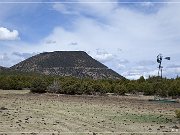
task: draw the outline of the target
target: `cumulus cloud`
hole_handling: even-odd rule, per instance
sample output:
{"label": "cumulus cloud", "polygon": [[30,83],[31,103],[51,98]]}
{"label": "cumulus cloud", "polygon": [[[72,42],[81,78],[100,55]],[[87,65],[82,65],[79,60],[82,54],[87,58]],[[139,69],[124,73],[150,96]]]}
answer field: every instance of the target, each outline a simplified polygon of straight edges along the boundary
{"label": "cumulus cloud", "polygon": [[126,59],[122,58],[121,59],[117,59],[118,63],[122,64],[126,64],[130,62]]}
{"label": "cumulus cloud", "polygon": [[[55,27],[51,34],[44,39],[56,41],[56,45],[49,47],[45,45],[41,45],[41,50],[42,48],[46,51],[61,50],[74,50],[73,46],[69,46],[69,41],[74,41],[78,43],[78,48],[75,50],[86,50],[91,52],[90,55],[101,62],[105,63],[109,67],[114,69],[128,78],[138,77],[142,75],[146,76],[150,75],[154,75],[156,70],[157,66],[155,66],[156,56],[161,52],[164,54],[168,54],[169,52],[178,53],[179,48],[180,49],[178,37],[180,36],[180,30],[178,25],[180,22],[180,16],[173,13],[176,12],[180,12],[178,5],[166,5],[161,7],[152,14],[147,14],[135,11],[130,8],[119,5],[116,3],[103,4],[83,3],[80,3],[72,5],[70,4],[53,5],[54,9],[64,14],[73,15],[73,11],[77,15],[77,19],[72,23],[73,30],[71,31],[59,26],[60,27]],[[146,7],[153,7],[152,3],[144,3]],[[101,51],[97,51],[99,47]],[[108,51],[103,51],[103,49]]]}
{"label": "cumulus cloud", "polygon": [[157,76],[158,72],[158,70],[154,69],[155,70],[151,69],[145,69],[147,70],[139,69],[133,69],[135,68],[131,69],[128,71],[123,72],[122,75],[129,79],[138,79],[142,76],[145,76],[143,77],[148,78],[150,76]]}
{"label": "cumulus cloud", "polygon": [[[180,4],[165,4],[154,12],[150,14],[138,11],[118,3],[99,4],[91,3],[82,3],[84,2],[76,4],[54,4],[52,8],[57,11],[57,13],[63,14],[67,17],[74,15],[76,15],[73,19],[71,26],[72,29],[67,29],[62,26],[56,26],[51,32],[51,33],[35,46],[31,44],[21,45],[24,47],[16,46],[21,52],[27,52],[27,50],[32,52],[36,51],[40,52],[45,51],[68,50],[86,50],[86,52],[96,59],[104,63],[111,68],[116,70],[121,74],[128,78],[136,78],[142,75],[148,76],[149,75],[156,75],[157,67],[155,64],[156,60],[156,56],[161,52],[164,54],[178,54],[180,49],[179,43],[180,43],[179,36],[180,38],[180,26],[179,28],[180,20]],[[141,5],[139,8],[144,6],[154,8],[152,3],[145,3],[145,5]],[[51,45],[47,44],[46,41],[57,41]],[[173,71],[173,75],[178,73],[178,69]],[[96,52],[99,47],[102,50],[98,52]],[[180,64],[180,62],[177,58],[177,63]],[[169,76],[167,69],[167,75]],[[103,50],[108,50],[106,51],[102,51]]]}
{"label": "cumulus cloud", "polygon": [[55,44],[56,42],[57,41],[49,40],[44,43],[49,44]]}
{"label": "cumulus cloud", "polygon": [[80,14],[76,11],[74,10],[72,10],[73,8],[72,4],[68,4],[66,5],[59,3],[58,4],[54,4],[53,7],[53,9],[63,14],[75,15],[78,14],[76,15]]}
{"label": "cumulus cloud", "polygon": [[19,34],[17,30],[12,30],[12,31],[4,27],[0,27],[0,40],[15,40],[19,39]]}
{"label": "cumulus cloud", "polygon": [[103,63],[105,63],[113,60],[114,58],[113,54],[107,52],[107,51],[99,49],[98,48],[96,54],[93,58]]}
{"label": "cumulus cloud", "polygon": [[5,53],[4,54],[0,54],[0,61],[8,61],[9,59],[8,55]]}
{"label": "cumulus cloud", "polygon": [[9,66],[9,61],[10,59],[7,53],[2,53],[4,54],[0,54],[0,66],[6,66],[4,67]]}
{"label": "cumulus cloud", "polygon": [[147,7],[151,7],[154,6],[153,2],[148,1],[146,2],[141,3],[141,6]]}
{"label": "cumulus cloud", "polygon": [[68,44],[71,46],[77,46],[79,44],[76,42],[72,42]]}
{"label": "cumulus cloud", "polygon": [[130,71],[125,71],[127,72],[123,72],[122,75],[129,79],[139,79],[141,75],[141,74],[136,72]]}
{"label": "cumulus cloud", "polygon": [[167,66],[167,68],[180,68],[180,65],[174,64]]}
{"label": "cumulus cloud", "polygon": [[166,74],[165,75],[169,76],[174,77],[178,75],[179,77],[180,73],[180,65],[176,64],[172,64],[172,65],[167,66],[165,70]]}
{"label": "cumulus cloud", "polygon": [[17,52],[13,52],[12,55],[14,55],[24,59],[26,59],[37,54],[38,53],[32,52],[34,53],[23,53]]}
{"label": "cumulus cloud", "polygon": [[141,66],[148,66],[155,65],[155,61],[149,60],[141,60],[143,61],[139,61],[137,64]]}
{"label": "cumulus cloud", "polygon": [[[65,4],[60,3],[56,4],[53,5],[53,9],[63,14],[72,15],[92,15],[93,13],[93,16],[97,16],[101,17],[102,15],[105,16],[110,13],[110,11],[114,10],[117,6],[117,5],[118,4],[113,2],[118,2],[118,0],[97,0],[99,1],[95,0],[88,1],[86,0],[78,0],[74,1],[68,1],[70,2],[74,2],[74,4],[71,3]],[[107,3],[108,1],[108,5]]]}
{"label": "cumulus cloud", "polygon": [[126,66],[122,64],[118,64],[118,69],[120,69],[121,70],[126,68]]}

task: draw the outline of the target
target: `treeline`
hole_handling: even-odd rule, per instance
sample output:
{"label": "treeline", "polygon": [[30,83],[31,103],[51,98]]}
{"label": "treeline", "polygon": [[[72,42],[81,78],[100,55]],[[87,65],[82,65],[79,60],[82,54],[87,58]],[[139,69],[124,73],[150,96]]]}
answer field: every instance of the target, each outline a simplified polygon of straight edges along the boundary
{"label": "treeline", "polygon": [[70,94],[72,95],[77,94],[82,95],[80,94],[85,94],[92,95],[97,94],[102,95],[108,93],[114,93],[118,95],[123,95],[126,93],[130,93],[135,94],[140,92],[144,94],[145,95],[159,95],[163,97],[172,96],[180,96],[180,78],[178,77],[175,79],[168,79],[164,78],[162,79],[158,77],[149,77],[148,79],[144,79],[144,77],[141,77],[137,80],[129,80],[125,79],[121,80],[109,80],[111,79],[103,80],[95,80],[86,78],[82,79],[78,78],[70,77],[48,76],[39,74],[31,73],[24,73],[12,72],[7,71],[9,72],[0,72],[0,89],[9,90],[16,90],[29,89],[32,91],[30,92],[41,93],[49,92],[51,93]]}

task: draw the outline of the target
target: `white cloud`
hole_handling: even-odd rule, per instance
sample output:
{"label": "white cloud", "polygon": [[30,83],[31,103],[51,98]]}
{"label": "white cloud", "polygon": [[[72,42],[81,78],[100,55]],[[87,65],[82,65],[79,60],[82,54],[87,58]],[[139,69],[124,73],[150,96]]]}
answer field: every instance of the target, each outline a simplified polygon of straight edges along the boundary
{"label": "white cloud", "polygon": [[113,54],[111,54],[107,52],[104,50],[99,50],[98,48],[96,55],[92,57],[95,59],[103,63],[109,62],[113,60],[114,58]]}
{"label": "white cloud", "polygon": [[[67,18],[67,16],[76,15],[76,19],[73,18],[72,29],[66,29],[60,26],[55,27],[49,35],[43,39],[35,46],[26,43],[22,43],[20,47],[18,44],[15,48],[22,52],[37,52],[61,50],[86,50],[93,57],[102,62],[105,62],[106,65],[128,78],[136,78],[142,75],[146,76],[153,75],[157,75],[157,65],[153,62],[156,62],[156,57],[160,52],[169,56],[169,54],[179,54],[180,46],[179,47],[180,41],[179,39],[180,35],[180,26],[179,28],[180,20],[180,4],[165,4],[156,11],[150,14],[134,10],[130,8],[122,6],[116,3],[101,4],[85,3],[79,3],[77,4],[56,4],[52,7],[59,12],[65,14]],[[180,64],[178,57],[170,61],[178,63],[176,64]],[[153,8],[152,3],[145,3],[144,6],[148,6]],[[172,71],[173,75],[177,74],[178,69]],[[51,44],[47,44],[47,41],[56,41]],[[95,52],[99,47],[102,52]],[[103,52],[102,50],[107,50]],[[169,76],[167,69],[167,74]],[[71,45],[69,44],[74,43]]]}
{"label": "white cloud", "polygon": [[155,61],[149,60],[141,60],[143,61],[139,61],[137,64],[141,66],[148,66],[155,65]]}
{"label": "white cloud", "polygon": [[122,64],[118,64],[118,66],[119,70],[127,68],[126,67],[126,66]]}
{"label": "white cloud", "polygon": [[136,75],[129,75],[125,76],[126,78],[132,80],[136,80],[140,78],[142,76],[138,74]]}
{"label": "white cloud", "polygon": [[135,69],[131,69],[128,71],[126,71],[121,74],[126,77],[128,79],[138,79],[142,76],[145,76],[143,77],[148,78],[150,76],[157,76],[158,72],[158,70],[151,70],[153,69],[149,70],[151,69],[141,70]]}
{"label": "white cloud", "polygon": [[19,39],[19,34],[17,30],[14,30],[10,31],[9,29],[2,27],[0,27],[0,40],[15,40]]}
{"label": "white cloud", "polygon": [[55,44],[57,42],[55,41],[49,40],[44,43],[48,44]]}
{"label": "white cloud", "polygon": [[172,68],[180,68],[180,65],[174,64],[170,65],[166,67],[171,69]]}
{"label": "white cloud", "polygon": [[147,7],[151,7],[154,6],[153,2],[148,1],[146,2],[141,3],[141,6]]}
{"label": "white cloud", "polygon": [[68,44],[71,46],[77,46],[79,44],[76,42],[72,42]]}
{"label": "white cloud", "polygon": [[164,74],[163,72],[164,76],[167,76],[172,77],[172,78],[177,76],[178,75],[179,77],[180,73],[180,65],[172,64],[174,65],[167,66],[167,68],[163,69]]}
{"label": "white cloud", "polygon": [[122,59],[117,59],[118,63],[122,64],[126,64],[130,62],[126,59],[120,58]]}
{"label": "white cloud", "polygon": [[[67,13],[74,12],[78,15],[76,21],[73,22],[73,31],[67,30],[62,27],[58,27],[54,28],[53,32],[47,37],[44,40],[56,41],[56,43],[50,46],[42,44],[36,48],[39,51],[70,50],[87,50],[91,52],[90,55],[96,59],[107,64],[109,67],[114,69],[128,78],[138,77],[142,75],[146,76],[151,75],[156,75],[156,66],[154,66],[156,59],[157,53],[162,52],[163,54],[167,54],[170,52],[176,53],[180,49],[179,45],[180,41],[174,40],[180,36],[180,30],[178,25],[180,24],[180,14],[174,14],[174,12],[178,13],[180,10],[179,6],[175,5],[168,5],[161,7],[157,13],[149,14],[140,13],[130,9],[119,6],[116,3],[112,4],[99,4],[85,3],[81,3],[73,7],[69,7],[69,5],[62,5],[65,7],[58,7],[61,8],[65,8],[62,11]],[[78,43],[78,47],[73,46],[69,46],[69,42]],[[95,52],[99,47],[102,52]],[[117,53],[117,48],[124,50]],[[143,69],[137,68],[139,66],[144,66]],[[86,14],[93,16],[94,17],[87,17]],[[108,53],[102,51],[103,50],[108,50]],[[126,75],[122,73],[129,71]],[[123,64],[126,64],[126,68],[124,68]],[[119,66],[120,65],[121,69],[119,72]]]}
{"label": "white cloud", "polygon": [[0,66],[8,66],[9,64],[10,59],[8,55],[6,54],[8,53],[2,53],[4,54],[0,54]]}
{"label": "white cloud", "polygon": [[23,53],[17,52],[13,52],[12,55],[14,55],[23,59],[26,59],[37,54],[39,54],[34,52],[32,53]]}
{"label": "white cloud", "polygon": [[[78,14],[76,15],[80,14],[76,11],[72,10],[74,8],[68,5],[69,4],[65,5],[60,3],[56,4],[53,5],[53,9],[63,14],[67,14],[72,15],[72,14],[75,15]],[[71,4],[70,3],[70,5],[71,5]]]}
{"label": "white cloud", "polygon": [[9,59],[9,58],[5,52],[4,54],[0,54],[0,61],[8,61]]}
{"label": "white cloud", "polygon": [[[60,3],[56,4],[53,5],[53,9],[59,12],[64,14],[75,15],[91,15],[100,17],[104,16],[104,17],[111,13],[111,11],[112,11],[117,8],[117,3],[113,3],[118,1],[116,0],[97,0],[99,1],[95,0],[90,0],[92,1],[86,0],[76,0],[77,3],[75,4],[67,3],[69,4],[64,4]],[[107,3],[108,1],[108,5]]]}

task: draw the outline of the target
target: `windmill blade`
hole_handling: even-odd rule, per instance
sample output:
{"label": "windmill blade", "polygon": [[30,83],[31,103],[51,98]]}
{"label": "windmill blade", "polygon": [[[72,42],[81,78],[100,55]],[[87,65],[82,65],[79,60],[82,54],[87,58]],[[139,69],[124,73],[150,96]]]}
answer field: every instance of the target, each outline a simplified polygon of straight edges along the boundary
{"label": "windmill blade", "polygon": [[170,57],[165,57],[164,59],[170,60]]}

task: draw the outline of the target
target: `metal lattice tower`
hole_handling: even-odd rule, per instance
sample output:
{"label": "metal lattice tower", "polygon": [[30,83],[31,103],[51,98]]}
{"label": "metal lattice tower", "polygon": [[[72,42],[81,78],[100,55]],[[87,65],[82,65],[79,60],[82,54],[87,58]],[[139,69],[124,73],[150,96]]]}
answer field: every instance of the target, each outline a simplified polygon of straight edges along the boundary
{"label": "metal lattice tower", "polygon": [[[158,70],[158,77],[159,75],[159,71],[161,73],[160,77],[162,78],[162,72],[163,66],[162,65],[163,55],[161,54],[160,53],[157,57],[157,62],[159,63]],[[166,57],[163,59],[170,60],[170,57]]]}

